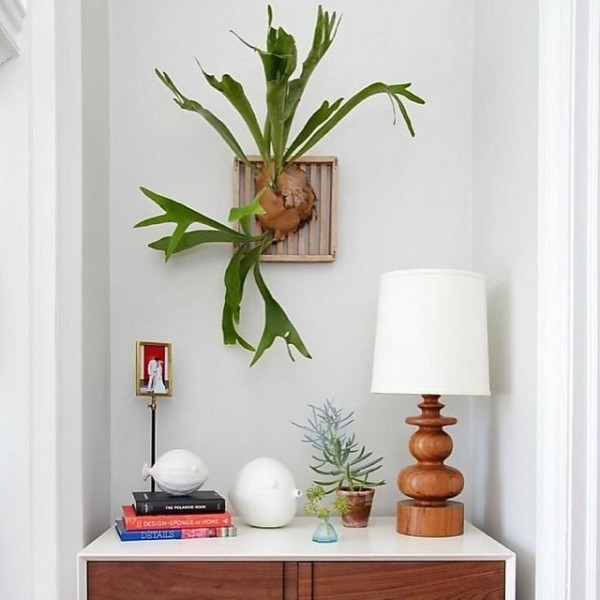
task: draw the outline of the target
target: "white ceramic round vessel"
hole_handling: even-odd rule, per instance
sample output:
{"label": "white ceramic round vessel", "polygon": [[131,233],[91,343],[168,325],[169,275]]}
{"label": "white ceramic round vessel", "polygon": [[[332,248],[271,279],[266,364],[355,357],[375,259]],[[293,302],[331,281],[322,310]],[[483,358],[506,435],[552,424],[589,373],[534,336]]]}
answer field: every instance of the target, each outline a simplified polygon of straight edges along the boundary
{"label": "white ceramic round vessel", "polygon": [[190,451],[182,449],[173,449],[161,455],[151,468],[145,463],[142,470],[143,479],[147,479],[151,475],[159,488],[172,495],[187,495],[199,489],[208,478],[209,472],[203,461]]}
{"label": "white ceramic round vessel", "polygon": [[236,476],[229,492],[229,500],[234,510],[243,521],[251,526],[265,528],[275,528],[285,526],[295,517],[297,508],[297,499],[302,493],[297,488],[291,472],[281,463],[273,458],[261,457],[253,460],[243,466]]}

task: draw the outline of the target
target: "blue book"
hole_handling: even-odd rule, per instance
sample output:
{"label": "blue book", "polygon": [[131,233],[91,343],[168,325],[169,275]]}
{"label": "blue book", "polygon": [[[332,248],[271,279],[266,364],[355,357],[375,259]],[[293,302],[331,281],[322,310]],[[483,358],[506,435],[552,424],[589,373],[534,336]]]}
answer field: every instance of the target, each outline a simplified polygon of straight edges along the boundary
{"label": "blue book", "polygon": [[238,534],[235,526],[210,527],[198,528],[173,529],[157,530],[127,530],[124,525],[122,518],[115,521],[115,527],[121,541],[138,541],[161,540],[186,539],[221,537],[234,537]]}

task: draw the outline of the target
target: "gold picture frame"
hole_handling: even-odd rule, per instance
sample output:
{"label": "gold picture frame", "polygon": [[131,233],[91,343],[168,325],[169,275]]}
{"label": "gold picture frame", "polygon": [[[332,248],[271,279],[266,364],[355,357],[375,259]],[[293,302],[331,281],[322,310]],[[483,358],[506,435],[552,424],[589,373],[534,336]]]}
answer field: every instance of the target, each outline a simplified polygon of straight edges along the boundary
{"label": "gold picture frame", "polygon": [[173,396],[172,352],[172,343],[151,341],[137,341],[136,346],[136,368],[135,379],[137,396]]}
{"label": "gold picture frame", "polygon": [[[338,164],[336,156],[307,157],[295,161],[296,165],[305,170],[317,197],[316,210],[312,220],[298,231],[288,236],[285,240],[275,243],[261,256],[261,260],[267,262],[333,262],[336,256],[337,188],[337,176]],[[234,162],[234,202],[237,207],[250,203],[256,194],[252,169],[236,158]],[[252,165],[262,165],[262,159],[258,156],[249,156]],[[253,220],[252,233],[260,234],[260,225]]]}

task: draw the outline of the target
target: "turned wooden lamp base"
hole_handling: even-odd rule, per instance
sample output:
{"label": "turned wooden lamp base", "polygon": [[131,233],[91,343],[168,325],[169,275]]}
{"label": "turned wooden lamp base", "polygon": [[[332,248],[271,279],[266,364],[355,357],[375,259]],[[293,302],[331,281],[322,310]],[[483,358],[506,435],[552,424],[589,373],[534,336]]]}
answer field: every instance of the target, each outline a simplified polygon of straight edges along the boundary
{"label": "turned wooden lamp base", "polygon": [[405,535],[428,537],[448,537],[462,535],[464,531],[464,508],[462,503],[450,501],[441,507],[419,506],[412,500],[398,501],[396,513],[397,521],[396,531]]}
{"label": "turned wooden lamp base", "polygon": [[428,537],[445,537],[462,535],[464,526],[464,511],[462,503],[447,501],[462,492],[464,484],[463,475],[456,469],[443,463],[451,455],[453,445],[451,437],[444,431],[443,427],[455,424],[456,418],[442,416],[441,411],[444,405],[439,402],[439,395],[423,395],[420,405],[421,415],[407,418],[406,423],[419,427],[411,437],[409,443],[409,450],[417,462],[401,471],[398,476],[398,486],[400,491],[413,500],[397,502],[397,532],[409,535]]}

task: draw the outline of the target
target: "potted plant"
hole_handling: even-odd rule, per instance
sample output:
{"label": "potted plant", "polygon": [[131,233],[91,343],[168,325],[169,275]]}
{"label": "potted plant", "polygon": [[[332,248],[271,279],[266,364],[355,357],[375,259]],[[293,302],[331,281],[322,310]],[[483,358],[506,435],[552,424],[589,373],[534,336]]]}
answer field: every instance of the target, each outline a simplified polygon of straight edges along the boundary
{"label": "potted plant", "polygon": [[337,541],[337,534],[333,526],[329,520],[332,515],[337,512],[343,516],[351,509],[348,500],[343,497],[336,497],[336,499],[328,504],[325,503],[325,491],[322,486],[315,484],[307,489],[305,493],[307,500],[304,509],[306,513],[317,517],[320,521],[312,537],[313,541],[323,543],[328,543]]}
{"label": "potted plant", "polygon": [[371,476],[381,468],[383,457],[376,457],[356,440],[356,433],[350,433],[347,428],[354,422],[353,412],[346,413],[340,408],[336,406],[333,400],[327,399],[322,406],[309,405],[312,412],[305,425],[292,422],[304,432],[303,441],[311,445],[314,451],[310,468],[321,477],[313,483],[322,488],[325,494],[336,492],[337,496],[347,498],[349,510],[342,514],[343,525],[349,527],[363,527],[367,526],[373,500],[374,488],[386,484],[383,480],[371,481]]}
{"label": "potted plant", "polygon": [[[256,195],[250,204],[232,209],[229,215],[230,226],[203,214],[159,193],[143,188],[141,192],[165,212],[139,222],[136,227],[173,223],[175,227],[173,234],[154,241],[148,246],[164,252],[166,261],[176,253],[209,243],[232,243],[236,248],[224,273],[225,296],[222,314],[222,328],[224,344],[237,344],[254,353],[253,365],[278,337],[283,340],[292,359],[291,346],[307,358],[311,357],[299,334],[266,285],[260,267],[261,256],[272,244],[284,239],[313,218],[317,197],[306,173],[296,163],[363,101],[373,96],[383,94],[390,99],[393,111],[398,110],[410,134],[415,134],[404,102],[423,104],[424,100],[410,91],[410,83],[371,83],[346,99],[324,100],[300,128],[292,128],[296,113],[311,75],[330,47],[337,33],[339,23],[335,11],[331,14],[319,7],[311,46],[297,77],[298,56],[295,38],[281,27],[272,27],[273,13],[269,5],[266,48],[261,49],[237,37],[246,46],[258,54],[264,70],[266,114],[260,117],[251,104],[241,83],[226,73],[219,79],[200,67],[203,77],[209,86],[224,96],[237,112],[248,129],[262,161],[260,165],[253,164],[229,127],[216,115],[202,104],[184,94],[167,73],[157,69],[156,74],[173,95],[176,103],[181,109],[197,114],[211,126],[242,163],[254,171]],[[256,346],[247,341],[238,330],[244,287],[248,275],[252,275],[265,306],[265,322],[262,336]],[[258,219],[263,232],[253,236],[249,225],[252,218]],[[202,228],[189,230],[190,226],[198,226]]]}

